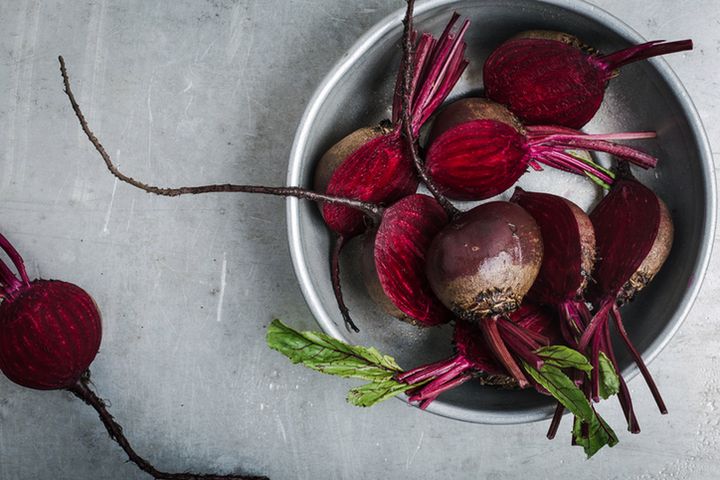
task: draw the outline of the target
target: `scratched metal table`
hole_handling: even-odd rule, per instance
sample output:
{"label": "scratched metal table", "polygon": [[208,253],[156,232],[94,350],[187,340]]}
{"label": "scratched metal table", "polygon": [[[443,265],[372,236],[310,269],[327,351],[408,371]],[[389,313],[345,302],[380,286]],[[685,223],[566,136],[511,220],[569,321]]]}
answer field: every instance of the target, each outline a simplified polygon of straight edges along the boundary
{"label": "scratched metal table", "polygon": [[[679,334],[651,367],[672,412],[660,417],[639,377],[629,384],[643,420],[643,434],[634,437],[622,432],[621,445],[588,461],[562,437],[552,443],[544,439],[547,422],[521,426],[483,426],[442,419],[394,401],[364,411],[344,404],[348,383],[294,367],[264,346],[265,326],[276,316],[302,328],[317,328],[296,284],[288,253],[283,200],[234,195],[171,199],[155,198],[113,181],[82,134],[62,92],[56,56],[65,55],[80,103],[111,154],[132,174],[167,185],[230,181],[282,185],[293,133],[310,94],[329,68],[366,29],[403,4],[400,0],[224,1],[1,1],[0,6],[0,228],[25,255],[31,275],[64,279],[88,288],[104,312],[104,342],[93,367],[94,382],[139,452],[165,470],[244,471],[278,479],[435,478],[567,478],[574,477],[608,479],[716,478],[720,451],[720,346],[714,302],[720,295],[719,258],[716,254],[699,300]],[[93,411],[66,393],[29,391],[0,378],[0,479],[146,479],[108,437]],[[684,83],[702,115],[715,152],[720,152],[720,56],[720,6],[713,0],[647,2],[631,6],[620,0],[595,0],[596,4],[623,19],[647,38],[693,38],[697,47],[692,55],[666,58]],[[621,412],[612,404],[605,415],[612,424],[622,425]]]}

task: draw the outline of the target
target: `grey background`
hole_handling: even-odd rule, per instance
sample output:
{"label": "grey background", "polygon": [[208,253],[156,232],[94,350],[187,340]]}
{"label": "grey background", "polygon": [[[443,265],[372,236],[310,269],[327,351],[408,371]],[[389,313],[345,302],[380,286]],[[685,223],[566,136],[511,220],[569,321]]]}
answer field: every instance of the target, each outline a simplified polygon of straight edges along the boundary
{"label": "grey background", "polygon": [[[640,378],[630,384],[644,432],[634,437],[621,430],[621,445],[586,462],[579,450],[568,446],[566,423],[556,442],[544,439],[547,422],[521,426],[481,426],[434,417],[394,400],[364,411],[344,404],[344,395],[351,383],[294,367],[264,345],[265,327],[275,316],[301,328],[317,328],[296,283],[287,247],[283,200],[234,195],[171,199],[154,198],[113,181],[79,129],[62,91],[56,56],[65,55],[77,96],[92,126],[110,152],[131,175],[169,185],[230,181],[282,185],[292,138],[306,102],[325,73],[365,30],[404,3],[400,1],[139,1],[6,1],[0,2],[0,227],[23,254],[32,277],[59,278],[83,286],[95,297],[104,314],[104,342],[92,369],[95,384],[137,449],[163,470],[232,471],[238,468],[277,479],[434,478],[561,478],[572,477],[608,479],[716,478],[720,444],[720,364],[714,300],[720,296],[717,255],[693,312],[671,344],[650,367],[672,412],[661,417]],[[93,411],[66,393],[29,391],[0,378],[0,479],[146,479],[108,437]],[[716,154],[720,151],[720,84],[720,5],[711,0],[635,2],[598,0],[593,3],[620,17],[647,38],[693,38],[697,47],[692,55],[667,57],[699,109]],[[612,405],[603,412],[612,424],[623,424],[619,409]]]}

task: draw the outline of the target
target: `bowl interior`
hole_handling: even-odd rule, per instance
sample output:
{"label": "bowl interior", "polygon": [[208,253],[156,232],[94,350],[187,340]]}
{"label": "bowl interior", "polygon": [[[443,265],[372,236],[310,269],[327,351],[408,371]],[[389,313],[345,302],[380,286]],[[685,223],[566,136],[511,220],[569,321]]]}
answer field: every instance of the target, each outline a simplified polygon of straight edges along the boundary
{"label": "bowl interior", "polygon": [[[634,143],[661,159],[656,170],[634,172],[666,202],[674,220],[676,235],[672,252],[661,272],[636,301],[622,310],[629,334],[639,351],[649,360],[665,345],[689,309],[705,270],[714,226],[714,191],[711,159],[701,125],[684,91],[662,59],[629,65],[609,84],[603,106],[585,130],[591,133],[654,130],[659,138]],[[342,261],[343,289],[352,314],[362,332],[351,335],[343,329],[331,288],[327,254],[331,238],[314,204],[290,200],[289,208],[291,251],[303,291],[316,318],[326,332],[352,343],[371,345],[395,357],[406,369],[451,355],[450,327],[421,330],[389,317],[367,297],[357,263],[360,251],[357,242],[350,243]],[[333,144],[358,127],[371,125],[389,117],[392,91],[399,62],[402,12],[395,13],[362,38],[322,83],[309,105],[298,132],[290,164],[289,184],[312,187],[313,169],[319,157]],[[431,1],[416,9],[416,29],[439,34],[454,10],[472,21],[467,36],[469,66],[450,99],[482,91],[482,64],[494,47],[516,33],[529,29],[550,29],[572,33],[603,52],[610,52],[643,40],[615,18],[589,5],[562,1]],[[502,391],[469,383],[444,395],[429,408],[432,412],[462,420],[487,423],[518,423],[548,418],[554,407],[551,399],[532,392]],[[524,174],[520,183],[523,188],[562,194],[588,210],[598,201],[602,193],[582,178],[549,170]],[[619,360],[628,376],[637,373],[622,345],[616,344]]]}

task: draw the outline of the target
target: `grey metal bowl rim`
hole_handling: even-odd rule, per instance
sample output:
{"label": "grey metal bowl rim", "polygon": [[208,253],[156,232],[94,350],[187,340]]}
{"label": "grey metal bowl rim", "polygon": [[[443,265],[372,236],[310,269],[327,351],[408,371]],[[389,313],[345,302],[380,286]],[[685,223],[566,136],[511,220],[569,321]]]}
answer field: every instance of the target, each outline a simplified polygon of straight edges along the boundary
{"label": "grey metal bowl rim", "polygon": [[[677,76],[663,58],[652,58],[651,62],[676,94],[699,148],[706,194],[705,198],[704,241],[693,269],[695,280],[686,292],[680,305],[661,335],[643,353],[643,358],[648,363],[652,362],[675,334],[689,313],[702,285],[709,264],[715,231],[717,202],[713,160],[710,144],[698,113],[689,95]],[[405,9],[400,9],[387,16],[359,38],[333,67],[321,82],[312,96],[298,126],[290,155],[286,185],[299,187],[303,154],[311,128],[325,98],[354,63],[375,43],[400,25],[405,13]],[[324,307],[318,295],[313,289],[309,271],[302,253],[302,239],[300,233],[299,199],[289,198],[287,202],[287,211],[289,244],[294,270],[307,303],[317,322],[326,333],[336,338],[347,341],[342,331]],[[468,422],[486,424],[516,424],[540,421],[550,417],[555,407],[540,407],[528,412],[508,414],[474,410],[455,406],[438,399],[429,406],[426,411],[445,417]],[[632,43],[640,43],[646,41],[640,34],[615,16],[585,1],[571,0],[538,0],[538,3],[561,7],[592,18]],[[456,2],[456,0],[429,0],[418,5],[415,10],[416,15]],[[640,371],[634,365],[622,372],[628,381]]]}

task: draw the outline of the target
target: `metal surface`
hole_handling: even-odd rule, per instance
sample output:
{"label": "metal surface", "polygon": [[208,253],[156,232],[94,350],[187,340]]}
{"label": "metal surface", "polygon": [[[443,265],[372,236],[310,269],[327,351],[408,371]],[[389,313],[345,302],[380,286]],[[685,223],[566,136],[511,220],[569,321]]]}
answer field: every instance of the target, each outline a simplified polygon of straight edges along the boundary
{"label": "metal surface", "polygon": [[[603,107],[586,129],[590,133],[649,130],[658,131],[658,138],[640,144],[661,158],[657,170],[638,174],[669,204],[677,233],[673,251],[657,279],[644,291],[624,315],[634,341],[648,363],[667,344],[692,306],[707,268],[715,229],[716,199],[711,149],[698,114],[680,81],[662,59],[624,69],[610,84]],[[328,147],[354,129],[386,117],[395,77],[393,66],[399,63],[402,10],[397,10],[361,38],[323,80],[309,104],[298,129],[290,160],[288,184],[312,186],[313,165]],[[289,237],[295,270],[308,303],[323,330],[336,337],[353,343],[373,345],[398,357],[402,365],[414,366],[449,355],[448,329],[417,332],[417,328],[394,321],[367,300],[355,268],[346,261],[346,296],[361,331],[360,335],[344,331],[330,285],[326,254],[329,236],[315,206],[292,199],[288,201]],[[607,53],[646,40],[618,19],[588,4],[566,0],[481,2],[456,0],[438,0],[423,3],[416,13],[417,29],[439,33],[453,10],[472,20],[467,36],[470,65],[454,93],[456,97],[479,89],[482,82],[482,60],[503,40],[525,29],[545,29],[569,32]],[[555,409],[552,400],[533,392],[500,391],[470,383],[435,400],[426,411],[453,418],[477,423],[508,424],[549,419]],[[593,185],[557,172],[529,173],[521,180],[526,189],[562,193],[586,207],[596,204],[599,192]],[[639,371],[626,356],[620,362],[628,379],[634,377]]]}
{"label": "metal surface", "polygon": [[[720,458],[719,398],[720,364],[716,298],[720,298],[720,257],[713,255],[708,275],[684,325],[650,367],[671,412],[661,417],[640,377],[629,382],[643,432],[639,436],[623,431],[624,419],[615,401],[601,405],[601,412],[618,433],[621,443],[586,462],[580,449],[569,447],[569,423],[565,419],[555,442],[544,439],[547,423],[497,426],[453,421],[390,401],[367,410],[346,405],[344,395],[355,382],[324,376],[292,365],[264,345],[265,326],[276,317],[304,330],[318,328],[292,272],[283,200],[240,195],[169,199],[152,197],[113,181],[80,131],[61,88],[56,55],[64,54],[77,95],[94,130],[128,174],[169,185],[227,181],[284,184],[292,140],[312,93],[335,64],[367,30],[403,5],[401,0],[224,1],[60,0],[0,0],[0,228],[25,256],[31,275],[69,280],[90,290],[104,313],[104,339],[92,368],[94,383],[136,448],[165,470],[248,471],[280,479],[337,480],[453,477],[457,479],[582,478],[636,480],[715,479]],[[147,480],[108,437],[94,412],[67,393],[24,390],[0,376],[0,480]],[[647,38],[694,38],[695,51],[666,57],[696,103],[716,153],[720,152],[720,85],[714,74],[720,70],[720,8],[715,0],[637,2],[597,0],[593,3],[613,13]],[[376,119],[353,113],[338,130]],[[615,82],[645,74],[629,66]],[[560,183],[556,188],[570,191],[583,183]],[[639,110],[662,111],[662,105],[642,105]],[[677,295],[687,289],[678,280]],[[682,164],[684,157],[666,160]]]}

